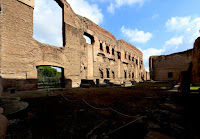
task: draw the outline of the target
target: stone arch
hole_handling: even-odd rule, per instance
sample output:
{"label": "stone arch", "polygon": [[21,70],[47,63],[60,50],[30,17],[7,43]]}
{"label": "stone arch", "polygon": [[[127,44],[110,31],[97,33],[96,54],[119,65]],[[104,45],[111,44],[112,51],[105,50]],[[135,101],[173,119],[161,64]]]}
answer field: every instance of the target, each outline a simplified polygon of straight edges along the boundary
{"label": "stone arch", "polygon": [[56,67],[61,69],[61,80],[60,78],[61,84],[61,88],[65,88],[65,79],[64,70],[63,66],[57,63],[52,62],[48,62],[43,61],[39,62],[38,62],[34,65],[36,65],[36,68],[40,66],[51,66]]}

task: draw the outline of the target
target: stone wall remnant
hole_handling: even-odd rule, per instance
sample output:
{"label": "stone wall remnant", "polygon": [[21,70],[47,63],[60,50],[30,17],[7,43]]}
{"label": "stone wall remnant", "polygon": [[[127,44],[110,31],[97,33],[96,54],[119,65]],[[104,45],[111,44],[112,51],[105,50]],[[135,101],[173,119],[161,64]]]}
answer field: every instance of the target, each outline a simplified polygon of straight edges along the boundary
{"label": "stone wall remnant", "polygon": [[[105,79],[107,79],[114,83],[119,84],[126,80],[142,81],[142,80],[146,79],[147,74],[143,62],[143,55],[141,51],[132,45],[122,40],[117,40],[113,35],[90,20],[74,13],[74,11],[66,0],[55,0],[62,9],[63,13],[63,47],[57,47],[39,42],[33,38],[33,22],[34,0],[1,0],[0,29],[0,75],[2,78],[3,91],[7,91],[11,88],[18,90],[30,90],[37,89],[37,66],[46,65],[61,67],[64,71],[65,83],[64,87],[79,87],[82,79],[91,79],[95,81],[98,79],[101,84]],[[91,44],[87,44],[83,36],[84,35],[88,36],[91,40]],[[110,76],[106,75],[106,70],[109,70]],[[124,71],[128,72],[127,73],[127,77],[124,76]],[[135,76],[128,76],[133,74]]]}

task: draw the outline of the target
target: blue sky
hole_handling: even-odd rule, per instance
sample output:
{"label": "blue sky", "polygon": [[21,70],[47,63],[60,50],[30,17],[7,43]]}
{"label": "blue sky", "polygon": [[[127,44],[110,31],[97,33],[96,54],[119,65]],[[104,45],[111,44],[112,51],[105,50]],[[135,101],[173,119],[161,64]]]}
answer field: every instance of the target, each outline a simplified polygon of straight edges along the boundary
{"label": "blue sky", "polygon": [[[199,36],[200,24],[200,13],[199,9],[200,1],[198,0],[67,0],[75,12],[90,19],[105,29],[113,34],[118,40],[122,39],[130,43],[139,49],[143,52],[144,63],[147,71],[148,71],[148,62],[149,56],[154,55],[168,54],[181,51],[187,50],[192,48],[194,40]],[[59,6],[52,0],[35,0],[36,3],[34,13],[34,38],[40,41],[58,46],[62,46],[62,37],[61,10]]]}

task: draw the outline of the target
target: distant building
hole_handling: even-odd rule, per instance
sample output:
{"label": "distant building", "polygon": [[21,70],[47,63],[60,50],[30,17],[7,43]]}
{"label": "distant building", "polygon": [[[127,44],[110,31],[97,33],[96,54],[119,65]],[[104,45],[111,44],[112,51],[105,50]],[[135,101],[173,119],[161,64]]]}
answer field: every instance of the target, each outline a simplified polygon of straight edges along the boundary
{"label": "distant building", "polygon": [[190,75],[190,82],[193,83],[200,83],[200,41],[200,37],[198,38],[197,38],[194,44],[194,48],[186,51],[172,54],[168,55],[155,56],[151,56],[149,59],[150,77],[151,80],[158,81],[178,81],[180,78],[180,73],[183,71],[188,71],[188,72]]}

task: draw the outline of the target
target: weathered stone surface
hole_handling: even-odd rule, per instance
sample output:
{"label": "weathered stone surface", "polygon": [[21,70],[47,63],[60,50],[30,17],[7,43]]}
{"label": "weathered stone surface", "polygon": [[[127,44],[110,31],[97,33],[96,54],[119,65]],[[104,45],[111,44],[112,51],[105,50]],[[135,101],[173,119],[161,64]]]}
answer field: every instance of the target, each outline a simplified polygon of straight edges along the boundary
{"label": "weathered stone surface", "polygon": [[191,73],[192,77],[192,83],[200,83],[200,69],[199,71],[200,67],[200,37],[198,37],[195,41],[193,49],[192,60],[192,75]]}
{"label": "weathered stone surface", "polygon": [[4,108],[0,107],[0,114],[3,114],[3,109]]}
{"label": "weathered stone surface", "polygon": [[[124,80],[129,80],[140,81],[148,79],[148,73],[146,73],[143,61],[143,55],[141,51],[132,45],[122,40],[118,40],[110,33],[88,19],[75,14],[69,4],[64,0],[55,0],[63,10],[63,21],[63,47],[58,47],[46,44],[44,44],[33,39],[33,10],[34,0],[2,0],[2,14],[0,14],[0,64],[3,90],[8,91],[9,89],[22,90],[30,90],[37,89],[37,71],[36,67],[42,65],[48,65],[60,67],[64,69],[64,73],[65,81],[63,87],[79,87],[80,85],[81,79],[90,79],[94,80],[99,79],[101,84],[106,78],[113,83],[119,84]],[[86,35],[92,39],[92,44],[87,44],[83,36]]]}
{"label": "weathered stone surface", "polygon": [[8,126],[8,121],[6,117],[0,114],[0,139],[4,139],[6,135],[6,131]]}
{"label": "weathered stone surface", "polygon": [[23,102],[19,101],[20,102],[14,102],[6,104],[2,106],[4,109],[4,115],[7,115],[15,113],[20,111],[24,109],[28,106],[28,103],[27,102]]}
{"label": "weathered stone surface", "polygon": [[175,80],[179,80],[180,75],[181,71],[188,71],[188,69],[192,60],[192,49],[186,51],[172,54],[168,55],[155,56],[151,56],[149,59],[150,74],[150,78],[153,80],[158,81],[164,81]]}
{"label": "weathered stone surface", "polygon": [[149,132],[149,134],[143,139],[175,139],[175,138],[165,135],[161,133],[154,131],[153,131]]}

